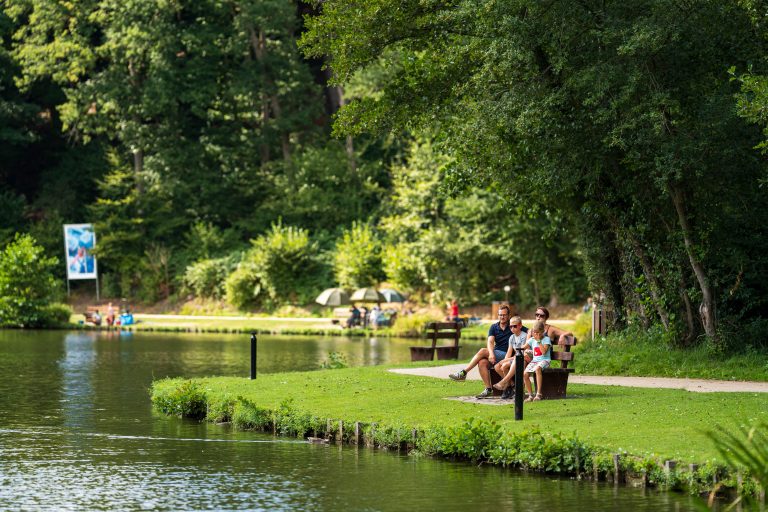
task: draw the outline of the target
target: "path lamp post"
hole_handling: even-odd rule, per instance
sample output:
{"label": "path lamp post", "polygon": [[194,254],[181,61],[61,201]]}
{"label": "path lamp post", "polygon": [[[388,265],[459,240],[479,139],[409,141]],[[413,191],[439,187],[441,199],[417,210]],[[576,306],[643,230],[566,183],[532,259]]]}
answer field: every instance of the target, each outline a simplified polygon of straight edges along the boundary
{"label": "path lamp post", "polygon": [[252,380],[256,379],[256,371],[257,349],[257,341],[256,332],[252,330],[251,334],[250,343],[251,354],[250,363],[250,379]]}
{"label": "path lamp post", "polygon": [[509,293],[511,289],[512,288],[508,285],[505,285],[503,289],[504,289],[505,293],[505,299],[507,304],[509,304]]}
{"label": "path lamp post", "polygon": [[514,377],[515,384],[514,407],[515,420],[519,421],[523,419],[523,369],[524,361],[523,350],[520,348],[516,348],[515,363],[515,379]]}

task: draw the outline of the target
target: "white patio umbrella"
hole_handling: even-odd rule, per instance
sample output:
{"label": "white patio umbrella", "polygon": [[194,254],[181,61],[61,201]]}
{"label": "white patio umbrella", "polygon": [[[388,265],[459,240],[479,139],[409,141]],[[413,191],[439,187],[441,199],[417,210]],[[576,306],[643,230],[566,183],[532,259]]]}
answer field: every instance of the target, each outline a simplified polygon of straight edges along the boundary
{"label": "white patio umbrella", "polygon": [[379,292],[374,288],[362,288],[355,291],[350,298],[351,301],[356,302],[374,302],[378,303],[383,302],[387,302],[385,296]]}
{"label": "white patio umbrella", "polygon": [[385,302],[392,303],[399,302],[401,303],[406,301],[405,297],[401,293],[396,290],[392,289],[388,289],[380,289],[379,292],[386,298]]}
{"label": "white patio umbrella", "polygon": [[315,302],[324,306],[340,306],[350,304],[348,293],[340,288],[330,288],[323,291],[315,300]]}

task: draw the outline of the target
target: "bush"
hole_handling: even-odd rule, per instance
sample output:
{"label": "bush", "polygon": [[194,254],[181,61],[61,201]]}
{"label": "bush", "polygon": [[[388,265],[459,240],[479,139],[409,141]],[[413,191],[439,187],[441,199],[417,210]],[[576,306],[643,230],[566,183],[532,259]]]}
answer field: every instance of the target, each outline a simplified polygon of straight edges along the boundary
{"label": "bush", "polygon": [[353,222],[351,228],[344,231],[342,238],[336,242],[336,251],[334,259],[334,271],[336,280],[342,288],[357,288],[375,285],[384,278],[381,251],[381,243],[376,234],[369,224]]}
{"label": "bush", "polygon": [[208,298],[221,299],[226,293],[226,282],[227,276],[233,269],[233,259],[229,257],[225,258],[211,259],[205,259],[197,262],[187,267],[184,276],[184,284],[191,289],[196,296]]}
{"label": "bush", "polygon": [[226,301],[238,309],[244,309],[248,307],[255,307],[259,305],[262,292],[262,287],[254,264],[247,262],[241,262],[232,274],[228,276],[225,282],[225,293]]}
{"label": "bush", "polygon": [[440,321],[440,318],[436,318],[425,314],[413,314],[405,316],[398,315],[394,324],[390,329],[391,334],[395,336],[411,337],[415,337],[419,336],[425,332],[425,327],[428,322]]}
{"label": "bush", "polygon": [[307,230],[275,223],[270,231],[252,242],[253,246],[248,252],[235,272],[226,279],[226,294],[228,302],[240,308],[246,305],[253,305],[258,301],[273,307],[286,303],[301,304],[311,301],[317,292],[325,284],[327,271],[320,261],[318,246],[310,240]]}
{"label": "bush", "polygon": [[42,313],[44,325],[52,327],[64,326],[68,324],[73,311],[68,305],[60,303],[54,303],[44,307]]}
{"label": "bush", "polygon": [[46,257],[43,250],[30,235],[17,234],[14,239],[0,254],[0,323],[3,325],[25,327],[41,327],[48,324],[50,313],[45,310],[56,296],[59,284],[55,278],[53,273],[59,259],[53,257]]}

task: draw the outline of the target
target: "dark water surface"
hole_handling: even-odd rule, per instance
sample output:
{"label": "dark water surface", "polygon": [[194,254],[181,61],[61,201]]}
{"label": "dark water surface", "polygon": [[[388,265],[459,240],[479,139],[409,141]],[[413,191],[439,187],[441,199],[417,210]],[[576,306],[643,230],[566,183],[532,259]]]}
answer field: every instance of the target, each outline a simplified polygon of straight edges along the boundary
{"label": "dark water surface", "polygon": [[[152,411],[147,389],[154,378],[170,376],[247,375],[249,366],[248,336],[238,335],[186,335],[0,331],[0,510],[401,510],[652,511],[693,509],[694,503],[686,496],[547,477],[525,475],[506,470],[370,450],[317,445],[157,415]],[[331,350],[344,354],[350,365],[375,364],[408,360],[408,340],[260,336],[259,341],[259,372],[271,372],[318,367]]]}

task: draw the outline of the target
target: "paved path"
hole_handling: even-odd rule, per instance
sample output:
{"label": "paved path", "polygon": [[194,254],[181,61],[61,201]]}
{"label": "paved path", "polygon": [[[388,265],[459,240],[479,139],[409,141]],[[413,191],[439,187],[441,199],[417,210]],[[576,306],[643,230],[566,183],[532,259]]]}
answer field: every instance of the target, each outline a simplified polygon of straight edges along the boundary
{"label": "paved path", "polygon": [[[578,384],[610,385],[617,386],[649,388],[661,388],[682,389],[694,392],[747,392],[768,393],[768,382],[734,381],[724,381],[697,379],[687,379],[648,377],[628,377],[579,375],[574,373],[569,376],[569,383]],[[448,374],[455,372],[463,368],[465,364],[452,364],[446,366],[423,368],[391,369],[390,371],[397,373],[444,378],[448,378]],[[481,380],[476,367],[467,375],[467,380]]]}

